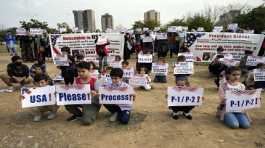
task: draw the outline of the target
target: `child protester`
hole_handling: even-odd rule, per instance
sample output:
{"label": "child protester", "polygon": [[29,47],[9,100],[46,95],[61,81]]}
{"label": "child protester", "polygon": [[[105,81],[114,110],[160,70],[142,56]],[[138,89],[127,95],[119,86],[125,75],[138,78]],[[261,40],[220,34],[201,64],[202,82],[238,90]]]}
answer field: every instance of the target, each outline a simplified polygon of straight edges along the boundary
{"label": "child protester", "polygon": [[160,56],[157,63],[154,63],[158,66],[162,66],[164,67],[166,72],[158,73],[155,74],[154,82],[163,83],[167,83],[167,77],[168,63],[166,63],[165,58],[161,57]]}
{"label": "child protester", "polygon": [[255,73],[257,73],[261,74],[261,78],[263,74],[264,77],[265,69],[265,64],[263,63],[258,63],[256,69],[255,69],[250,72],[249,73],[247,78],[245,82],[247,87],[247,89],[257,89],[261,88],[264,89],[265,87],[265,83],[264,79],[262,80],[257,80],[257,77],[255,81]]}
{"label": "child protester", "polygon": [[226,91],[231,90],[237,91],[244,90],[245,90],[245,85],[240,82],[241,70],[239,67],[235,67],[233,66],[228,68],[227,68],[225,72],[226,81],[225,82],[220,84],[219,91],[220,104],[217,109],[217,117],[219,117],[221,121],[223,121],[225,125],[233,129],[239,128],[243,128],[245,129],[250,128],[250,119],[246,112],[226,112],[225,110],[226,102],[225,95]]}
{"label": "child protester", "polygon": [[97,94],[95,90],[95,86],[96,80],[95,78],[91,77],[90,69],[91,67],[91,63],[85,62],[80,62],[77,66],[78,72],[78,76],[75,80],[75,85],[76,83],[77,87],[81,87],[85,84],[90,84],[91,93],[92,97],[92,102],[91,104],[73,105],[66,105],[65,107],[67,111],[73,115],[67,119],[67,121],[78,120],[84,125],[89,125],[95,122],[96,118],[101,106],[98,102],[98,98]]}
{"label": "child protester", "polygon": [[129,79],[134,76],[134,69],[131,67],[130,66],[128,61],[123,61],[122,63],[123,77],[124,78],[122,78],[125,83],[129,84]]}
{"label": "child protester", "polygon": [[[172,118],[176,120],[179,119],[180,116],[183,116],[190,120],[192,120],[192,112],[191,112],[194,107],[195,106],[172,106],[168,108],[173,111],[172,116]],[[188,76],[183,75],[179,75],[175,77],[176,87],[176,89],[182,89],[188,87],[190,87],[190,84],[188,80]]]}
{"label": "child protester", "polygon": [[148,71],[145,67],[141,67],[139,72],[138,72],[137,76],[145,78],[146,82],[144,86],[141,87],[144,88],[146,90],[151,90],[151,87],[152,89],[150,82],[151,84],[151,79],[149,75],[148,76]]}
{"label": "child protester", "polygon": [[[56,118],[57,111],[59,107],[56,105],[48,105],[50,106],[46,106],[36,107],[32,108],[33,116],[34,114],[33,121],[35,122],[39,122],[43,118],[45,113],[47,113],[47,118],[48,120],[52,120],[52,119]],[[49,85],[49,81],[50,79],[48,75],[44,74],[36,74],[34,78],[34,82],[35,86],[40,87],[44,87]]]}
{"label": "child protester", "polygon": [[[108,105],[104,105],[109,112],[111,112],[112,115],[111,116],[109,119],[109,121],[113,122],[118,120],[120,123],[124,124],[128,124],[128,121],[129,123],[132,107],[132,105],[126,104],[117,104],[119,105],[113,104],[109,105],[108,103]],[[123,73],[122,69],[120,68],[113,68],[110,73],[110,76],[112,80],[112,83],[108,84],[110,85],[104,86],[108,89],[115,90],[124,90],[128,89],[129,85],[122,81]]]}

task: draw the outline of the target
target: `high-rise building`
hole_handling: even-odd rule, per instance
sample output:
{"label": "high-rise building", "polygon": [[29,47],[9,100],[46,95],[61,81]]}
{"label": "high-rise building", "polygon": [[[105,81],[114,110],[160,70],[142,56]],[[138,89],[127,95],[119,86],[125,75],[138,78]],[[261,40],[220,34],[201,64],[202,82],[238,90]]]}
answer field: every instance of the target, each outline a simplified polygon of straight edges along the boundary
{"label": "high-rise building", "polygon": [[94,32],[96,31],[95,20],[95,12],[93,10],[89,9],[85,10],[75,10],[73,11],[75,23],[75,27],[77,27],[79,31],[90,32]]}
{"label": "high-rise building", "polygon": [[150,10],[144,13],[144,22],[153,21],[154,21],[160,24],[160,12],[154,10]]}
{"label": "high-rise building", "polygon": [[113,29],[113,19],[112,15],[111,15],[107,13],[101,16],[101,21],[102,31],[106,31],[108,29]]}

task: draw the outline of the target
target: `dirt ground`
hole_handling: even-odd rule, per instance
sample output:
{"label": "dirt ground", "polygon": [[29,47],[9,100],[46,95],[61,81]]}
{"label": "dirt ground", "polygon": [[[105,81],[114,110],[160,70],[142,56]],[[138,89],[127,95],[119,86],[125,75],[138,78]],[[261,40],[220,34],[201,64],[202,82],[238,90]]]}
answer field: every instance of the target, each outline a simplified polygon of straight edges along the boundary
{"label": "dirt ground", "polygon": [[[226,127],[215,117],[216,107],[219,101],[217,94],[217,90],[212,79],[209,75],[207,70],[207,66],[202,66],[196,65],[195,70],[195,74],[190,78],[191,84],[205,88],[205,100],[202,106],[193,110],[193,120],[188,120],[184,119],[174,120],[170,118],[165,97],[166,87],[175,85],[171,68],[167,84],[152,84],[154,88],[150,91],[136,90],[137,96],[131,120],[128,125],[121,125],[117,123],[110,123],[108,120],[109,114],[103,106],[101,109],[97,120],[93,125],[87,126],[82,126],[77,122],[68,122],[64,120],[70,115],[65,111],[64,107],[60,107],[58,116],[55,120],[36,123],[32,122],[32,117],[29,110],[22,109],[19,99],[19,91],[11,93],[0,93],[0,148],[7,148],[19,147],[24,148],[48,148],[52,147],[61,148],[146,148],[222,148],[226,147],[229,148],[265,148],[265,104],[259,109],[250,110],[250,114],[253,120],[252,127],[246,130],[241,129],[233,130]],[[0,73],[5,72],[6,66],[10,60],[8,54],[0,54]],[[58,71],[52,63],[48,61],[48,72],[53,77]],[[4,83],[0,81],[0,87],[5,87]],[[264,91],[262,95],[265,99]]]}

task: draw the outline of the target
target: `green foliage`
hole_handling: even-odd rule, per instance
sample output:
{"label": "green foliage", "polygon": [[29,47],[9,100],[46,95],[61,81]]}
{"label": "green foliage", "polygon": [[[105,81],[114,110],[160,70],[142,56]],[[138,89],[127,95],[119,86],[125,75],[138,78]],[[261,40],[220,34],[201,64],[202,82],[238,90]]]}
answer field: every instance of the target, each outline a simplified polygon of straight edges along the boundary
{"label": "green foliage", "polygon": [[66,28],[66,31],[62,33],[72,33],[73,31],[70,27],[66,22],[61,22],[63,23],[57,23],[58,30],[60,28]]}
{"label": "green foliage", "polygon": [[186,20],[186,23],[190,30],[191,29],[197,29],[199,27],[203,27],[205,31],[209,32],[212,31],[214,22],[212,22],[211,18],[210,18],[206,16],[204,16],[200,14],[194,14],[193,16],[189,16]]}
{"label": "green foliage", "polygon": [[133,29],[140,28],[144,28],[144,27],[148,28],[152,30],[156,27],[159,27],[160,25],[158,22],[154,21],[149,21],[145,22],[139,21],[135,21],[133,25]]}
{"label": "green foliage", "polygon": [[236,23],[238,23],[240,28],[248,29],[252,29],[256,32],[254,33],[260,33],[265,30],[265,6],[259,6],[259,7],[252,9],[250,12],[242,14],[235,18],[234,21]]}

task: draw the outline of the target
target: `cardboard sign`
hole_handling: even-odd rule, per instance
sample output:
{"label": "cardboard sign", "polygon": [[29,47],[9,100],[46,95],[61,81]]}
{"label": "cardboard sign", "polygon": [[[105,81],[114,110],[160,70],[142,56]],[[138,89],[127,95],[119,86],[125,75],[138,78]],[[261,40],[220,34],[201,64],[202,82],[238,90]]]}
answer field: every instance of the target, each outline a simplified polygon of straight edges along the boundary
{"label": "cardboard sign", "polygon": [[265,81],[265,70],[255,69],[254,69],[253,73],[254,77],[254,81]]}
{"label": "cardboard sign", "polygon": [[265,57],[253,56],[249,56],[247,57],[246,66],[257,66],[258,63],[265,63]]}
{"label": "cardboard sign", "polygon": [[22,108],[27,108],[41,106],[45,106],[52,105],[56,104],[55,93],[55,87],[53,86],[46,86],[46,87],[28,88],[21,88],[21,94],[23,98],[22,101]]}
{"label": "cardboard sign", "polygon": [[157,63],[153,63],[152,66],[152,73],[157,74],[167,75],[168,71],[168,64],[166,63],[167,64],[162,64],[162,65]]}
{"label": "cardboard sign", "polygon": [[99,98],[99,103],[102,104],[133,104],[133,96],[134,92],[133,88],[129,86],[126,90],[123,91],[119,90],[110,90],[103,87],[100,87],[99,90],[100,97]]}
{"label": "cardboard sign", "polygon": [[187,53],[179,53],[178,56],[184,56],[186,58],[186,62],[194,62],[194,58],[193,53],[189,52],[185,52]]}
{"label": "cardboard sign", "polygon": [[85,84],[80,88],[77,87],[79,86],[75,86],[67,87],[63,85],[57,85],[56,88],[56,95],[57,105],[67,105],[84,104],[91,104],[90,87],[90,85],[89,84]]}
{"label": "cardboard sign", "polygon": [[226,104],[226,112],[241,112],[250,109],[255,108],[259,108],[261,104],[260,99],[261,89],[256,89],[258,90],[251,90],[239,91],[235,91],[229,90],[225,92]]}
{"label": "cardboard sign", "polygon": [[136,76],[135,76],[130,79],[129,80],[129,84],[132,86],[143,86],[147,85],[148,82],[147,81],[146,77]]}
{"label": "cardboard sign", "polygon": [[126,78],[132,78],[134,75],[134,69],[132,68],[128,69],[123,69],[123,77]]}
{"label": "cardboard sign", "polygon": [[138,57],[138,63],[152,63],[152,57],[153,59],[152,54],[139,54]]}
{"label": "cardboard sign", "polygon": [[202,105],[203,89],[204,88],[182,88],[172,87],[168,87],[167,91],[168,99],[167,97],[168,102],[168,106],[198,106]]}
{"label": "cardboard sign", "polygon": [[175,64],[174,73],[175,74],[192,74],[194,73],[194,69],[193,62],[181,62],[177,64]]}

